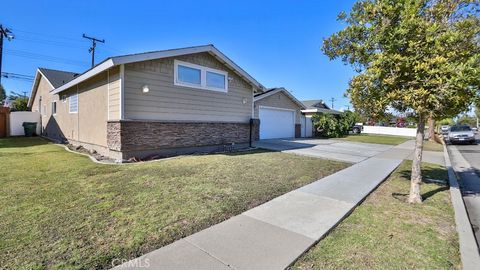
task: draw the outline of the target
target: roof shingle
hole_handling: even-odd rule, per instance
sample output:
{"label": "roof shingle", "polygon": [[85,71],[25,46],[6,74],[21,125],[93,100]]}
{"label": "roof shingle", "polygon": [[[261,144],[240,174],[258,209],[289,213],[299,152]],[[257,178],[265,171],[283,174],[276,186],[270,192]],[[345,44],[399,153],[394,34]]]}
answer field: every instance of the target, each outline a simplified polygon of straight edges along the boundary
{"label": "roof shingle", "polygon": [[78,76],[78,73],[63,71],[50,69],[42,68],[38,68],[41,72],[47,79],[52,85],[55,89],[56,88],[72,80],[77,76]]}

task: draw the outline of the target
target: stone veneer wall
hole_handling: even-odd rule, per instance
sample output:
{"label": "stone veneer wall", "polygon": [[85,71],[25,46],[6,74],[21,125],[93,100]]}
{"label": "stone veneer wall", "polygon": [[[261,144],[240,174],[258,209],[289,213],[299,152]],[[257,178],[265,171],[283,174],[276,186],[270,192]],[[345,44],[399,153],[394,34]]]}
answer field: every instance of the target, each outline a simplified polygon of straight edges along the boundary
{"label": "stone veneer wall", "polygon": [[[161,149],[184,148],[217,145],[229,145],[232,143],[249,143],[250,123],[201,122],[174,122],[127,120],[107,122],[107,140],[108,148],[115,151],[139,151]],[[259,139],[259,119],[253,119],[252,132],[252,141]]]}

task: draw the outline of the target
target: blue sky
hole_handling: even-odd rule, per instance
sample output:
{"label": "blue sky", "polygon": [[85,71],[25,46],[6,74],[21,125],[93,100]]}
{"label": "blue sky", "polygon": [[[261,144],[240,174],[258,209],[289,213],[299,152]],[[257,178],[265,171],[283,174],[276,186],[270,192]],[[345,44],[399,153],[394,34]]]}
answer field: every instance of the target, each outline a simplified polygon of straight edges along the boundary
{"label": "blue sky", "polygon": [[[43,67],[71,71],[82,72],[90,67],[89,42],[81,38],[83,33],[107,40],[105,44],[98,44],[96,54],[96,63],[110,56],[207,44],[213,44],[259,81],[267,87],[284,86],[300,99],[336,99],[334,107],[339,109],[348,105],[348,99],[343,97],[348,81],[354,74],[351,68],[338,61],[330,61],[320,50],[323,38],[345,27],[335,19],[339,11],[349,11],[354,1],[237,1],[142,1],[10,1],[2,6],[1,24],[12,29],[16,37],[13,41],[4,43],[3,71],[33,76],[37,67]],[[31,82],[2,78],[2,83],[8,91],[22,92],[31,90]]]}

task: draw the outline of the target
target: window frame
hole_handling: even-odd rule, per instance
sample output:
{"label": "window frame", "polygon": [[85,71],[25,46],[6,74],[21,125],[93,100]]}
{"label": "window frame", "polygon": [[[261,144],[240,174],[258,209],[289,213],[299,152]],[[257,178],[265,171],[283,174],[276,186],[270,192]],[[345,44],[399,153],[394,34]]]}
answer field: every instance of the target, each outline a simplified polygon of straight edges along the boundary
{"label": "window frame", "polygon": [[[71,114],[78,113],[78,93],[74,93],[74,94],[69,95],[68,100],[69,100],[68,104],[69,108],[69,113]],[[72,102],[71,99],[72,101],[71,97],[73,96],[76,96],[76,110],[74,111],[72,111],[71,107]]]}
{"label": "window frame", "polygon": [[53,116],[55,116],[57,113],[57,100],[53,100],[51,103],[51,111]]}
{"label": "window frame", "polygon": [[[228,72],[221,70],[211,68],[178,60],[174,60],[174,85],[179,86],[192,88],[213,91],[227,93],[228,91]],[[179,74],[178,69],[178,65],[200,70],[200,85],[183,82],[179,81],[178,76]],[[216,74],[223,75],[225,79],[224,88],[220,88],[209,86],[207,86],[207,72],[216,73]]]}

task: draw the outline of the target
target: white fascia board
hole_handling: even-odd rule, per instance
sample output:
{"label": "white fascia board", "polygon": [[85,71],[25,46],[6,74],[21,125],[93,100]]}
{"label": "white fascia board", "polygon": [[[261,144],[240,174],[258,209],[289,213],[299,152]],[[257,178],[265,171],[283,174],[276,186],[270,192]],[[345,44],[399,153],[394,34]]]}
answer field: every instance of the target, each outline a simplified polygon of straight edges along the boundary
{"label": "white fascia board", "polygon": [[46,80],[52,88],[52,89],[56,89],[55,88],[53,85],[48,79],[45,75],[45,74],[42,73],[40,69],[37,69],[37,70]]}
{"label": "white fascia board", "polygon": [[268,93],[255,97],[254,101],[257,101],[267,97],[275,94],[279,92],[283,92],[293,101],[303,109],[305,109],[305,105],[293,96],[289,91],[284,88],[279,88],[277,89],[272,91]]}
{"label": "white fascia board", "polygon": [[236,64],[225,55],[221,52],[215,47],[211,45],[210,45],[212,52],[220,58],[229,66],[239,73],[252,84],[257,87],[260,91],[264,92],[265,87],[257,81],[239,66]]}
{"label": "white fascia board", "polygon": [[106,60],[92,69],[78,76],[78,77],[54,90],[52,93],[56,94],[69,88],[107,69],[117,65],[132,63],[177,56],[205,52],[211,52],[228,66],[238,73],[261,91],[263,91],[265,87],[262,85],[236,64],[212,45],[206,45],[202,46],[192,47],[186,48],[144,53],[121,56],[113,57]]}
{"label": "white fascia board", "polygon": [[212,45],[205,45],[203,46],[192,47],[180,49],[176,49],[154,52],[144,53],[131,55],[121,56],[116,57],[112,58],[114,65],[129,64],[127,63],[139,62],[170,57],[206,52],[211,52],[228,66],[238,73],[253,85],[263,92],[264,86],[262,85],[225,55]]}
{"label": "white fascia board", "polygon": [[302,113],[314,113],[318,112],[318,109],[304,109],[306,110],[301,110]]}
{"label": "white fascia board", "polygon": [[259,96],[254,98],[254,101],[257,101],[269,96],[270,96],[277,93],[281,91],[281,89],[279,88],[277,89],[276,89],[265,94],[263,94]]}
{"label": "white fascia board", "polygon": [[307,109],[305,110],[301,110],[302,113],[315,113],[319,112],[326,113],[335,114],[339,114],[343,112],[335,110],[329,109]]}
{"label": "white fascia board", "polygon": [[82,74],[76,77],[76,78],[69,82],[59,87],[52,92],[52,94],[57,94],[69,88],[90,78],[114,66],[112,59],[111,58],[106,60],[102,63]]}
{"label": "white fascia board", "polygon": [[120,56],[112,58],[114,65],[128,64],[129,63],[146,61],[151,60],[177,56],[196,53],[206,52],[211,50],[212,46],[210,45],[203,46],[193,47],[181,49],[176,49],[154,52],[150,52],[130,55]]}
{"label": "white fascia board", "polygon": [[36,95],[39,82],[40,79],[39,76],[40,73],[38,68],[34,79],[34,83],[33,83],[30,95],[27,105],[30,109],[33,104],[33,101]]}

